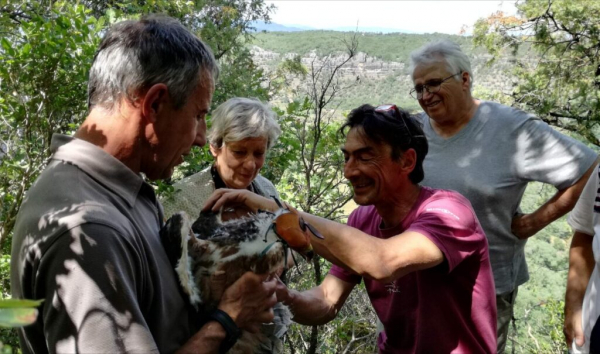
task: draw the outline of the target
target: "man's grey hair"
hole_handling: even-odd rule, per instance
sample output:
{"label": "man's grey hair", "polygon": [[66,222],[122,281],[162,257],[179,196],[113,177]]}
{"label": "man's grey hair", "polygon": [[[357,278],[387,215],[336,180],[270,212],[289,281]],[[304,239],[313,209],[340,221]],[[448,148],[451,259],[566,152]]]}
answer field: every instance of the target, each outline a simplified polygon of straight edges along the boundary
{"label": "man's grey hair", "polygon": [[[468,72],[470,80],[469,87],[472,88],[474,77],[469,59],[462,51],[459,45],[449,40],[443,40],[428,44],[412,52],[410,56],[411,62],[410,68],[411,76],[414,75],[414,71],[417,66],[423,64],[427,65],[432,63],[443,62],[447,65],[447,68],[450,73],[455,74],[462,72]],[[457,75],[455,79],[460,81],[461,77]]]}
{"label": "man's grey hair", "polygon": [[178,20],[163,15],[150,15],[137,20],[122,21],[112,26],[105,35],[97,51],[89,74],[88,93],[88,104],[89,110],[97,105],[110,109],[124,97],[132,102],[136,100],[139,93],[158,83],[165,84],[173,101],[175,110],[181,108],[198,85],[201,75],[210,75],[214,83],[218,75],[218,66],[210,48],[182,25]]}
{"label": "man's grey hair", "polygon": [[240,141],[249,138],[256,138],[263,137],[267,138],[267,147],[271,149],[282,132],[276,119],[276,115],[267,105],[256,99],[236,97],[228,100],[217,107],[212,114],[211,118],[212,124],[207,136],[211,145],[217,148],[221,148],[224,143]]}

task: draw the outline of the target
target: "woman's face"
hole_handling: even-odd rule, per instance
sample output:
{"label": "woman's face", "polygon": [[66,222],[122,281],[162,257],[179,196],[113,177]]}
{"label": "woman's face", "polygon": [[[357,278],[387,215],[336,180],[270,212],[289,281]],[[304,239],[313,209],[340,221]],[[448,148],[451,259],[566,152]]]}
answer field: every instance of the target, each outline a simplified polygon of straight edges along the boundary
{"label": "woman's face", "polygon": [[210,149],[215,159],[215,165],[220,176],[228,188],[239,189],[246,189],[257,175],[264,164],[267,150],[267,138],[263,137],[257,138],[249,138],[235,142],[223,143],[222,148],[217,148],[211,145]]}

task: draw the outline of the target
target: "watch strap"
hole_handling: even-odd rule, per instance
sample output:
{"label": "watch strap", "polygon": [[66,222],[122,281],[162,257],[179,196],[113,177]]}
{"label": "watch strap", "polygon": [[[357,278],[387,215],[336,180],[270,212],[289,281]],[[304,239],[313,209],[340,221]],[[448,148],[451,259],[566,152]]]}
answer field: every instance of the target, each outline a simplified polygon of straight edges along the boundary
{"label": "watch strap", "polygon": [[237,341],[241,336],[242,332],[230,316],[225,312],[219,309],[215,309],[210,315],[210,318],[215,321],[219,322],[224,329],[226,333],[226,337],[222,342],[219,349],[219,353],[222,354],[226,353],[234,346]]}

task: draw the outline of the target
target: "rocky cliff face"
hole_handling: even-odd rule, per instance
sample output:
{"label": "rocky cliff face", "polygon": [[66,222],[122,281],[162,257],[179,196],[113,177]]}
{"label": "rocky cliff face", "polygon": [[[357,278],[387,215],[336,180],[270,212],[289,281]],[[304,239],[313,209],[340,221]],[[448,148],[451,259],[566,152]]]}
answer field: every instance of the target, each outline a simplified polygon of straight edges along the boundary
{"label": "rocky cliff face", "polygon": [[[358,104],[361,100],[375,104],[383,102],[400,102],[404,99],[408,100],[408,93],[412,87],[412,82],[409,72],[408,57],[406,62],[385,61],[362,52],[360,52],[339,71],[339,79],[343,82],[352,82],[356,87],[348,93],[346,98],[351,102],[350,106]],[[511,62],[509,58],[502,58],[490,66],[486,64],[492,56],[485,54],[474,56],[471,61],[474,79],[474,90],[483,89],[489,92],[494,91],[509,94],[513,86],[513,80],[510,74]],[[281,54],[263,49],[254,45],[251,50],[255,63],[267,72],[272,72],[285,59],[293,58],[298,54],[294,53]],[[317,70],[325,65],[325,69],[334,67],[344,61],[345,57],[342,53],[328,57],[319,57],[314,50],[301,57],[301,62],[310,71],[313,66]],[[291,84],[297,88],[303,83],[294,79]],[[402,92],[402,96],[394,96],[393,92]],[[409,107],[417,107],[416,104]]]}
{"label": "rocky cliff face", "polygon": [[[405,70],[405,63],[399,62],[389,62],[380,60],[360,51],[355,57],[342,68],[341,72],[343,76],[347,76],[353,78],[360,76],[364,78],[382,78],[401,71]],[[269,70],[279,62],[285,59],[290,59],[296,56],[296,53],[288,53],[283,55],[265,50],[257,46],[253,46],[251,50],[255,62],[263,69]],[[314,50],[300,58],[302,62],[307,68],[313,67],[320,68],[324,63],[332,67],[340,64],[345,60],[345,56],[340,54],[327,59],[319,57]]]}

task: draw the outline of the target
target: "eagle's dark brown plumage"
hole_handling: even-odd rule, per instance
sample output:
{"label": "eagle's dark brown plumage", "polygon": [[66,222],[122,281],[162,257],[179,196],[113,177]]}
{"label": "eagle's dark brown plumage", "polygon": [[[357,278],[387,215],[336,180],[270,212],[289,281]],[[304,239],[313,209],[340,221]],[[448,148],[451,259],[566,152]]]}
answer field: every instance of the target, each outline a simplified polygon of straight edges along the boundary
{"label": "eagle's dark brown plumage", "polygon": [[[276,213],[262,212],[240,219],[222,222],[217,214],[202,214],[192,224],[187,215],[181,211],[171,217],[161,231],[161,238],[178,276],[183,290],[187,294],[192,305],[207,312],[216,308],[224,291],[247,271],[252,271],[259,274],[271,273],[275,274],[283,269],[286,251],[281,241],[274,230],[273,221],[280,215],[289,211],[281,209]],[[271,335],[282,337],[291,323],[291,314],[285,305],[278,304],[273,325],[266,325],[263,332],[256,334],[245,332],[229,353],[247,353],[264,352],[264,347],[268,348]]]}

